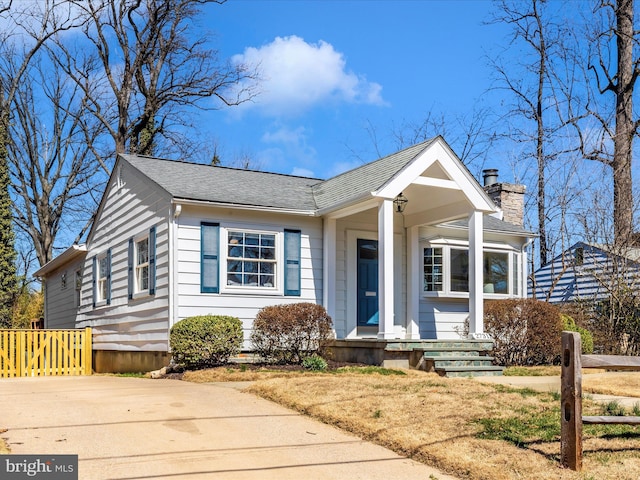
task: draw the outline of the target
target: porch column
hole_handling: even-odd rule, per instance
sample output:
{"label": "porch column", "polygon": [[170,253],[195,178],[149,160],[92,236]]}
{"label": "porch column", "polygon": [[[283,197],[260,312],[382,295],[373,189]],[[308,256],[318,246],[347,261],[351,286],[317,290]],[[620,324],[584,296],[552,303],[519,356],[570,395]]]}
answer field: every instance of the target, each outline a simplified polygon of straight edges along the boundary
{"label": "porch column", "polygon": [[379,307],[379,325],[378,338],[383,339],[388,339],[395,338],[394,327],[394,260],[393,239],[394,239],[393,204],[391,199],[384,199],[378,209],[378,236],[379,240],[378,253],[379,257],[378,261]]}
{"label": "porch column", "polygon": [[[334,327],[336,322],[335,315],[336,279],[336,218],[324,218],[323,245],[323,305],[329,315],[334,321]],[[345,336],[343,331],[342,336]]]}
{"label": "porch column", "polygon": [[483,318],[483,216],[482,212],[476,211],[470,215],[468,225],[469,229],[469,335],[472,336],[484,333]]}
{"label": "porch column", "polygon": [[407,241],[407,276],[406,280],[407,290],[407,326],[407,339],[420,339],[419,324],[419,303],[423,280],[422,262],[419,247],[419,226],[413,226],[406,229]]}

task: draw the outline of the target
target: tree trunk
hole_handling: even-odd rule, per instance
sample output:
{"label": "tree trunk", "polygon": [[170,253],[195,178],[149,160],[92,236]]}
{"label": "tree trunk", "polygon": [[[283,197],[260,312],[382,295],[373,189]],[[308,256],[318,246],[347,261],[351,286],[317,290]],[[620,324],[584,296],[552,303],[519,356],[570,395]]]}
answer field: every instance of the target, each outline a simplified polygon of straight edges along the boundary
{"label": "tree trunk", "polygon": [[616,92],[616,121],[614,143],[614,156],[612,160],[614,192],[614,239],[616,246],[630,245],[633,229],[633,206],[631,165],[632,161],[632,143],[635,132],[633,116],[633,95],[635,79],[633,68],[633,51],[634,33],[633,29],[634,11],[634,0],[620,0],[616,12],[617,29],[618,75]]}

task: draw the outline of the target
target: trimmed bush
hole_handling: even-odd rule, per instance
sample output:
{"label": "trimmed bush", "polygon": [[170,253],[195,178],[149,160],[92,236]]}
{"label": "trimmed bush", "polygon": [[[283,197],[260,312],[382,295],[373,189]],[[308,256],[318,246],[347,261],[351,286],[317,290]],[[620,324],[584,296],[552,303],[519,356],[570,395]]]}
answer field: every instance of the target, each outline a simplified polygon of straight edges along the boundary
{"label": "trimmed bush", "polygon": [[561,314],[563,322],[563,330],[568,331],[580,333],[582,349],[582,354],[592,354],[594,351],[594,342],[592,333],[588,330],[577,325],[573,318],[565,314]]}
{"label": "trimmed bush", "polygon": [[493,353],[498,363],[505,366],[546,365],[554,364],[559,362],[561,349],[561,334],[563,326],[559,308],[548,303],[531,299],[514,299],[510,300],[486,301],[484,319],[485,331],[494,339],[494,348]]}
{"label": "trimmed bush", "polygon": [[242,323],[238,318],[229,316],[202,315],[186,318],[176,323],[172,328],[170,334],[170,344],[174,361],[179,365],[189,369],[194,369],[210,367],[227,363],[230,357],[238,354],[243,342],[243,336]]}
{"label": "trimmed bush", "polygon": [[322,351],[328,341],[333,337],[332,328],[332,321],[323,307],[312,303],[296,303],[264,307],[259,311],[254,322],[251,338],[254,351],[268,363],[299,364],[306,358]]}

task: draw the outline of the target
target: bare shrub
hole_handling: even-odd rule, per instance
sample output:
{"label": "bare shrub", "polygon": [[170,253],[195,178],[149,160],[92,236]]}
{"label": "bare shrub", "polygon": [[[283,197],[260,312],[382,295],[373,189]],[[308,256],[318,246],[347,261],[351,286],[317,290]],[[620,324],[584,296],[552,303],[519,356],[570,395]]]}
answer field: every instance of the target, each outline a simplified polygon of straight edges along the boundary
{"label": "bare shrub", "polygon": [[322,306],[310,303],[297,303],[264,307],[259,311],[254,322],[251,338],[254,351],[262,357],[265,361],[273,363],[291,363],[300,364],[305,358],[322,351],[328,341],[333,337],[332,328],[332,320]]}
{"label": "bare shrub", "polygon": [[548,303],[531,299],[513,299],[511,300],[498,300],[486,302],[484,319],[486,332],[491,335],[494,341],[494,349],[493,354],[499,364],[507,366],[516,365],[545,365],[557,363],[560,357],[561,344],[560,339],[563,326],[559,308]]}

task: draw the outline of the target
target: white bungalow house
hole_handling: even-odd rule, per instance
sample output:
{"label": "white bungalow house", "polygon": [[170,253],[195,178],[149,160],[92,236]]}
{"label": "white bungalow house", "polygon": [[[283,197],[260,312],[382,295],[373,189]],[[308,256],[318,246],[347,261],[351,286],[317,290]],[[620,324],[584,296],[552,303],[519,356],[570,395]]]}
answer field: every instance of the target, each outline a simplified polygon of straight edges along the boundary
{"label": "white bungalow house", "polygon": [[532,236],[519,224],[501,220],[503,214],[489,194],[504,206],[524,191],[503,190],[500,183],[483,189],[441,137],[437,137],[326,180],[119,154],[85,245],[75,245],[37,271],[45,286],[45,328],[93,327],[94,364],[97,371],[147,370],[169,362],[169,328],[184,317],[208,313],[238,316],[244,324],[246,350],[250,348],[249,336],[256,313],[264,306],[292,302],[314,302],[324,306],[333,319],[337,344],[416,342],[424,339],[453,340],[465,337],[483,338],[483,299],[526,296],[526,247]]}

